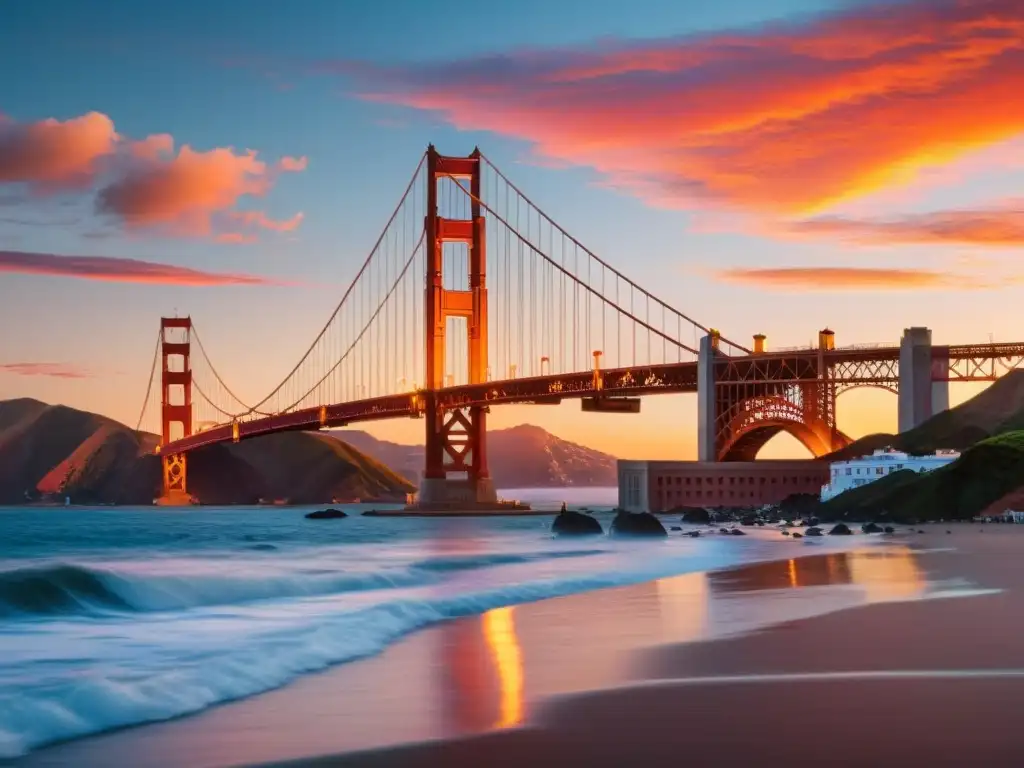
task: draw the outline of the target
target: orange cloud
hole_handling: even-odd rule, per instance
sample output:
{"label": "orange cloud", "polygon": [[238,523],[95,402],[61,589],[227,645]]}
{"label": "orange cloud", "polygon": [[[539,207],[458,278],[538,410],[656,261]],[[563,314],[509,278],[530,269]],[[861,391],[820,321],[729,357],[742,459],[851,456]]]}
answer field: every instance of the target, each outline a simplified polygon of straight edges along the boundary
{"label": "orange cloud", "polygon": [[799,222],[790,226],[790,230],[800,233],[836,236],[859,242],[889,244],[954,244],[1015,247],[1024,246],[1024,204],[1019,204],[1017,208],[1002,208],[944,211],[908,216],[888,220],[854,219],[838,217],[825,217]]}
{"label": "orange cloud", "polygon": [[536,151],[547,158],[593,167],[636,194],[686,202],[721,203],[764,212],[806,213],[901,182],[920,171],[1024,133],[1024,4],[1017,0],[918,0],[863,6],[799,24],[740,33],[686,37],[628,45],[523,52],[430,65],[386,69],[340,63],[333,71],[355,80],[364,98],[435,112],[460,129],[484,130],[533,142]]}
{"label": "orange cloud", "polygon": [[[130,140],[116,133],[112,119],[96,111],[62,122],[52,119],[23,124],[0,118],[0,184],[21,184],[36,192],[95,189],[97,212],[112,216],[131,229],[153,229],[161,234],[220,237],[223,224],[244,196],[264,197],[269,191],[280,173],[303,171],[308,165],[307,157],[284,157],[270,166],[253,151],[237,152],[232,148],[218,147],[203,152],[184,144],[176,153],[173,136],[156,133],[140,140]],[[302,221],[300,214],[280,223],[267,219],[251,222],[252,226],[275,231],[291,231]]]}
{"label": "orange cloud", "polygon": [[28,124],[20,124],[0,118],[0,183],[26,183],[38,191],[48,191],[59,188],[88,186],[99,172],[99,161],[114,153],[119,138],[109,117],[97,112],[92,112],[63,122],[51,118]]}
{"label": "orange cloud", "polygon": [[66,277],[100,281],[189,286],[200,287],[231,285],[275,285],[275,281],[254,275],[210,272],[165,264],[132,259],[92,256],[76,256],[14,251],[0,251],[0,272]]}
{"label": "orange cloud", "polygon": [[239,212],[235,211],[228,214],[231,219],[247,226],[251,226],[278,232],[291,232],[298,228],[304,218],[304,214],[300,212],[285,220],[275,220],[270,218],[262,211],[251,211]]}
{"label": "orange cloud", "polygon": [[307,167],[308,163],[308,159],[305,155],[297,158],[285,156],[280,159],[278,166],[279,170],[286,172],[295,172],[304,171]]}
{"label": "orange cloud", "polygon": [[69,379],[80,379],[87,378],[90,374],[83,369],[64,363],[40,362],[16,362],[14,363],[0,363],[0,373],[6,373],[24,376],[42,376]]}
{"label": "orange cloud", "polygon": [[804,268],[788,268],[730,269],[717,272],[716,277],[722,281],[771,289],[813,291],[954,289],[955,290],[987,288],[991,286],[963,275],[926,270],[841,267]]}

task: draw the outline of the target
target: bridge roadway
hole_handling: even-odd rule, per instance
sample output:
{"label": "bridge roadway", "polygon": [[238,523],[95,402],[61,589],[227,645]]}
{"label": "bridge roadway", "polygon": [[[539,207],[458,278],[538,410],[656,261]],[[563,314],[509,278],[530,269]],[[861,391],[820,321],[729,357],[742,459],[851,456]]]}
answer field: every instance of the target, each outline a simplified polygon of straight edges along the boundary
{"label": "bridge roadway", "polygon": [[[685,362],[600,370],[599,380],[593,371],[514,379],[449,387],[436,391],[438,405],[445,409],[520,403],[554,404],[568,398],[637,396],[647,394],[697,392],[698,362]],[[165,444],[160,451],[165,454],[185,453],[208,445],[239,440],[275,432],[313,430],[341,427],[354,423],[397,418],[414,418],[422,416],[424,392],[410,392],[304,409],[220,425]],[[771,383],[779,385],[817,379],[818,348],[811,347],[804,349],[771,351],[743,356],[722,356],[717,362],[719,383]],[[845,347],[824,351],[825,362],[841,370],[835,379],[846,387],[894,385],[898,380],[899,345],[876,347]],[[970,364],[965,372],[956,370],[957,362],[1024,358],[1024,342],[974,345],[932,346],[933,360],[948,360],[949,380],[995,381],[999,374],[993,365],[990,371]]]}

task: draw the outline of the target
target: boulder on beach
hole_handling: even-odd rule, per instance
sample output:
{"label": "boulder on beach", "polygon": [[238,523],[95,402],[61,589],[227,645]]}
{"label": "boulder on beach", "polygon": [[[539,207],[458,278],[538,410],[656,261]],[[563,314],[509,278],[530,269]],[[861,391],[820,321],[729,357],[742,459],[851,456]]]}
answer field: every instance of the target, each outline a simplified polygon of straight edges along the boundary
{"label": "boulder on beach", "polygon": [[861,525],[861,531],[866,534],[875,533],[879,533],[883,532],[883,528],[872,522]]}
{"label": "boulder on beach", "polygon": [[783,536],[789,536],[791,535],[789,530],[782,530],[781,532]]}
{"label": "boulder on beach", "polygon": [[[796,532],[792,534],[792,538],[795,539],[799,539],[803,538],[803,535],[798,532]],[[821,533],[817,534],[820,535],[820,534]]]}
{"label": "boulder on beach", "polygon": [[894,534],[895,532],[895,528],[891,526],[886,526],[884,529],[884,533],[887,534]]}
{"label": "boulder on beach", "polygon": [[332,508],[310,512],[304,516],[308,519],[331,519],[344,518],[348,516],[344,511]]}
{"label": "boulder on beach", "polygon": [[735,528],[730,531],[730,535],[737,536],[745,536],[746,534],[744,531],[738,528]]}
{"label": "boulder on beach", "polygon": [[842,523],[838,523],[830,530],[829,535],[852,535],[852,531],[850,529],[846,524]]}
{"label": "boulder on beach", "polygon": [[700,535],[700,531],[691,531],[686,533],[689,537],[694,538],[699,538],[701,534]]}
{"label": "boulder on beach", "polygon": [[804,533],[805,536],[822,536],[823,533],[820,527],[813,526],[806,529]]}
{"label": "boulder on beach", "polygon": [[604,530],[598,520],[586,514],[571,510],[567,510],[559,513],[555,518],[552,524],[552,531],[559,535],[574,535],[603,534]]}
{"label": "boulder on beach", "polygon": [[680,531],[683,529],[679,526],[671,526],[670,529],[672,531]]}
{"label": "boulder on beach", "polygon": [[688,509],[682,514],[681,521],[685,523],[698,524],[708,524],[711,520],[711,516],[709,510],[702,508],[696,509]]}
{"label": "boulder on beach", "polygon": [[661,522],[653,514],[645,512],[633,513],[623,511],[616,515],[611,524],[611,533],[618,535],[635,536],[656,536],[660,537],[667,536],[667,532]]}

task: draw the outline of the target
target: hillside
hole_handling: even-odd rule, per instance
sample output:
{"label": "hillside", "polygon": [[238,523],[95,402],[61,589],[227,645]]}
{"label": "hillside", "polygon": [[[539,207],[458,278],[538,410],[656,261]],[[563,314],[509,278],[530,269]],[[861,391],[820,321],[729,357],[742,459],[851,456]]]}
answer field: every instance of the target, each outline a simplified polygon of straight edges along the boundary
{"label": "hillside", "polygon": [[922,520],[933,519],[968,519],[999,506],[1024,484],[1024,431],[1010,431],[981,441],[967,449],[957,461],[929,473],[919,474],[909,471],[896,472],[867,485],[850,490],[821,505],[821,516],[830,519]]}
{"label": "hillside", "polygon": [[[162,464],[151,452],[158,438],[148,433],[138,433],[111,419],[87,412],[28,399],[0,401],[0,504],[18,504],[30,499],[71,497],[75,503],[149,504],[159,494]],[[293,432],[266,436],[235,444],[221,444],[193,451],[189,456],[189,491],[204,504],[253,503],[260,499],[286,499],[294,503],[315,503],[354,499],[402,499],[413,486],[381,464],[341,441],[318,433]]]}
{"label": "hillside", "polygon": [[[616,457],[562,439],[537,426],[523,424],[512,428],[489,431],[487,437],[488,465],[496,486],[500,488],[591,486],[613,486],[617,484]],[[332,433],[401,474],[413,482],[418,482],[424,459],[423,445],[410,446],[380,440],[360,430],[340,430]]]}
{"label": "hillside", "polygon": [[928,454],[940,449],[963,450],[986,438],[1006,432],[1024,428],[1024,370],[1015,370],[1006,374],[977,396],[955,407],[934,416],[917,427],[900,435],[880,434],[868,435],[827,456],[826,460],[840,460],[869,454],[876,449],[888,446],[914,454]]}

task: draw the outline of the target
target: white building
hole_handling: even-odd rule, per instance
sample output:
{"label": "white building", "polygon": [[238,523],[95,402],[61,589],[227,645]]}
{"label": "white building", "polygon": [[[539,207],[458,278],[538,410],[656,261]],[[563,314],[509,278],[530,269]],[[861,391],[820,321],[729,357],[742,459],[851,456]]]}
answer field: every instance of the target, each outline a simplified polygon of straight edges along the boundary
{"label": "white building", "polygon": [[847,490],[867,484],[894,472],[905,470],[923,473],[939,468],[956,460],[960,454],[955,451],[938,451],[933,455],[914,456],[887,448],[875,450],[871,455],[844,461],[831,462],[830,467],[830,482],[821,489],[821,500],[826,501]]}

